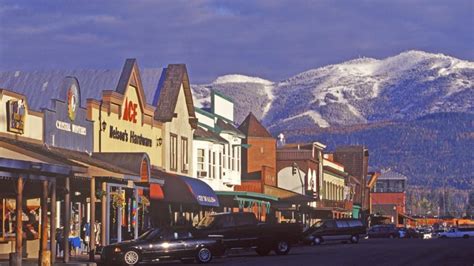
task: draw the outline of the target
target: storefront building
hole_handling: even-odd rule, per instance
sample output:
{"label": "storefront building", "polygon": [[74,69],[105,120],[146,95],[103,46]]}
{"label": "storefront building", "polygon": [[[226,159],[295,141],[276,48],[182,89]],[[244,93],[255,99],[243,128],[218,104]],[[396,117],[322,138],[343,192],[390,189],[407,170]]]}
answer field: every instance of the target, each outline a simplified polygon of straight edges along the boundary
{"label": "storefront building", "polygon": [[[0,177],[1,181],[0,194],[2,201],[2,240],[0,244],[0,253],[14,253],[9,262],[13,265],[20,265],[22,257],[38,258],[42,261],[50,261],[56,257],[47,250],[54,250],[48,246],[48,220],[52,221],[50,235],[55,235],[56,209],[56,184],[75,175],[83,175],[87,174],[87,168],[82,165],[75,163],[60,155],[56,154],[43,144],[44,115],[31,109],[25,96],[12,91],[0,90],[1,107],[0,120],[5,122],[0,125]],[[51,203],[48,209],[48,198],[51,191]],[[37,204],[31,205],[30,202],[40,202],[40,211]],[[54,247],[54,241],[50,244]]]}
{"label": "storefront building", "polygon": [[241,162],[242,140],[245,136],[242,132],[235,127],[233,119],[234,111],[234,104],[232,100],[217,92],[211,91],[211,110],[207,110],[196,108],[196,116],[198,119],[198,127],[194,134],[193,145],[194,175],[208,184],[216,191],[233,191],[235,185],[241,185]]}
{"label": "storefront building", "polygon": [[[132,173],[136,173],[136,177],[130,176],[124,180],[104,182],[99,191],[107,196],[107,202],[104,206],[107,210],[105,233],[106,244],[117,241],[136,238],[141,231],[147,229],[151,224],[147,205],[151,197],[162,197],[160,186],[165,183],[161,178],[151,176],[151,167],[161,168],[163,164],[163,145],[162,124],[153,118],[155,108],[148,104],[142,83],[138,66],[135,59],[127,59],[122,71],[115,91],[103,90],[101,99],[87,99],[87,105],[88,119],[94,121],[93,155],[100,160],[119,165]],[[158,191],[157,195],[153,195],[152,191]]]}
{"label": "storefront building", "polygon": [[[219,207],[219,201],[212,188],[204,182],[193,177],[195,170],[193,152],[193,136],[197,126],[197,122],[187,70],[185,64],[170,64],[162,72],[157,89],[154,93],[153,104],[156,108],[154,115],[154,119],[162,123],[163,132],[162,136],[163,142],[162,149],[163,153],[162,168],[153,172],[158,176],[164,179],[163,195],[161,199],[152,200],[152,209],[158,213],[163,214],[155,217],[158,225],[173,225],[179,223],[190,223],[195,222],[207,212]],[[176,194],[179,190],[183,194]]]}

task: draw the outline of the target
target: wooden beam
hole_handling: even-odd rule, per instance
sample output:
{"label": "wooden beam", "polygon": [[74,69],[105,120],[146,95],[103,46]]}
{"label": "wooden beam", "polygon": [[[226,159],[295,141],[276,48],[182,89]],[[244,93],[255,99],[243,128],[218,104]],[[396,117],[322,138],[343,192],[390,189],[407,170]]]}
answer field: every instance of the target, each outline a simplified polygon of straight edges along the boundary
{"label": "wooden beam", "polygon": [[96,226],[95,225],[95,220],[96,220],[95,216],[95,212],[96,208],[95,209],[96,200],[95,193],[96,195],[95,182],[95,178],[91,176],[90,185],[90,229],[91,227],[90,234],[90,250],[89,257],[90,261],[94,261],[95,253],[95,246],[96,242],[95,235],[96,237],[95,230]]}
{"label": "wooden beam", "polygon": [[69,237],[71,222],[71,211],[70,192],[71,194],[70,185],[70,177],[66,177],[65,180],[65,187],[66,193],[64,197],[64,218],[63,239],[63,246],[64,250],[63,261],[65,263],[69,262]]}
{"label": "wooden beam", "polygon": [[[106,246],[106,237],[107,213],[107,193],[102,193],[101,202],[101,243],[102,247]],[[107,186],[106,182],[102,182],[101,184],[101,188],[102,192],[106,192],[107,190]]]}
{"label": "wooden beam", "polygon": [[23,233],[22,229],[23,227],[22,220],[22,216],[23,212],[22,208],[23,202],[22,204],[23,196],[23,188],[24,184],[22,175],[21,177],[20,175],[17,180],[17,186],[16,209],[16,228],[15,233],[16,237],[15,248],[15,253],[16,255],[13,262],[12,261],[12,265],[17,265],[21,266],[22,264],[22,251],[23,237]]}
{"label": "wooden beam", "polygon": [[50,254],[47,249],[48,241],[48,230],[47,232],[48,224],[48,206],[47,202],[48,198],[48,181],[44,180],[42,182],[42,186],[41,209],[41,222],[40,241],[39,262],[39,266],[47,266],[51,265],[50,260]]}
{"label": "wooden beam", "polygon": [[52,182],[51,185],[51,200],[50,205],[51,203],[50,210],[50,242],[51,260],[51,264],[53,264],[54,265],[56,257],[56,246],[57,242],[56,237],[56,189],[56,182]]}

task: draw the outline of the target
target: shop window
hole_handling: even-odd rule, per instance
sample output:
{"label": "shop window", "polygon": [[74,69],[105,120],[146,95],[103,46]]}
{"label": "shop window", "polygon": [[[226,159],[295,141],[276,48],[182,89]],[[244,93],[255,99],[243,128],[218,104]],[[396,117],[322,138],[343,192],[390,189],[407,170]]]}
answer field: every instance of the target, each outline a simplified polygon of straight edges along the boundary
{"label": "shop window", "polygon": [[231,155],[231,170],[234,171],[235,169],[235,147],[232,147],[231,150],[232,150]]}
{"label": "shop window", "polygon": [[172,134],[171,132],[170,137],[170,169],[173,171],[177,171],[178,152],[178,141],[177,143],[178,138],[176,134]]}
{"label": "shop window", "polygon": [[188,173],[189,169],[188,149],[188,139],[184,137],[181,137],[181,151],[182,165],[181,169],[183,173]]}
{"label": "shop window", "polygon": [[223,152],[223,168],[226,169],[227,167],[227,145],[224,145]]}
{"label": "shop window", "polygon": [[205,150],[203,149],[198,149],[197,152],[197,165],[198,171],[205,171]]}
{"label": "shop window", "polygon": [[216,152],[212,152],[212,163],[211,167],[212,173],[212,178],[213,178],[217,177],[215,176],[216,172]]}
{"label": "shop window", "polygon": [[209,174],[209,178],[213,178],[212,159],[212,152],[213,151],[209,150],[208,155],[208,162]]}
{"label": "shop window", "polygon": [[222,179],[223,167],[222,162],[223,156],[222,158],[222,154],[223,153],[219,152],[219,166],[218,164],[219,170],[219,179]]}
{"label": "shop window", "polygon": [[237,147],[237,157],[236,155],[237,163],[237,171],[240,171],[240,168],[241,164],[240,166],[241,160],[240,162],[241,158],[241,152],[240,147]]}

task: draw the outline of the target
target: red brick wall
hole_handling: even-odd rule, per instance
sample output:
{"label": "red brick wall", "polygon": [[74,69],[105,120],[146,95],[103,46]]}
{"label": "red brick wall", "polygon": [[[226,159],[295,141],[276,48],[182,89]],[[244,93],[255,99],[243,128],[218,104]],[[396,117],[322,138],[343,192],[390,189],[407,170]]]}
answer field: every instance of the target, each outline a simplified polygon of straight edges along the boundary
{"label": "red brick wall", "polygon": [[263,184],[262,186],[261,180],[253,180],[243,181],[242,179],[241,185],[237,186],[234,187],[235,191],[245,191],[252,192],[263,193]]}
{"label": "red brick wall", "polygon": [[405,193],[378,193],[372,192],[374,193],[370,193],[371,201],[371,205],[378,204],[396,204],[397,206],[397,210],[402,213],[405,213],[406,197]]}
{"label": "red brick wall", "polygon": [[263,166],[261,171],[262,175],[262,180],[264,180],[264,184],[273,186],[277,186],[277,180],[275,168],[270,167],[266,166]]}
{"label": "red brick wall", "polygon": [[249,137],[246,141],[246,143],[251,145],[245,152],[245,156],[242,157],[243,163],[243,171],[247,173],[254,172],[262,170],[262,166],[267,166],[276,169],[276,140],[272,138],[261,138]]}

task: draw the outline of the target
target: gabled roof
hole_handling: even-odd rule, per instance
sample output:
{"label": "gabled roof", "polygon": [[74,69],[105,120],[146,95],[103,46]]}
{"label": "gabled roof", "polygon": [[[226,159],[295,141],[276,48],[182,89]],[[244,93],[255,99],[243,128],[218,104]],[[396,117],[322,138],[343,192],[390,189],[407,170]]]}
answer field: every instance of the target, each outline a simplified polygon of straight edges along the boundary
{"label": "gabled roof", "polygon": [[138,66],[137,60],[132,58],[133,59],[126,59],[126,61],[123,68],[115,91],[123,95],[125,95],[127,89],[129,84],[137,88],[138,92],[138,96],[140,101],[143,108],[143,110],[146,106],[145,94],[142,83]]}
{"label": "gabled roof", "polygon": [[249,114],[238,128],[241,131],[248,137],[256,137],[269,138],[273,138],[272,136],[267,130],[258,120],[253,114],[251,111]]}
{"label": "gabled roof", "polygon": [[210,130],[207,130],[201,127],[197,127],[197,128],[194,132],[194,139],[199,140],[212,141],[210,142],[221,144],[227,144],[228,142],[217,134]]}
{"label": "gabled roof", "polygon": [[220,134],[220,132],[227,133],[234,135],[240,138],[245,138],[245,134],[235,127],[235,126],[228,122],[225,122],[223,119],[219,118],[218,118],[216,124],[216,129]]}
{"label": "gabled roof", "polygon": [[[172,120],[174,116],[174,113],[178,98],[181,85],[183,85],[184,91],[189,117],[195,120],[195,114],[192,95],[187,70],[185,64],[170,64],[163,72],[157,89],[155,95],[153,103],[156,107],[154,119],[164,122],[168,122]],[[196,123],[190,123],[193,124],[197,124],[197,120]]]}
{"label": "gabled roof", "polygon": [[[85,103],[88,98],[101,100],[103,90],[115,90],[120,86],[121,74],[124,74],[119,70],[102,70],[85,69],[81,70],[52,70],[30,71],[8,71],[0,72],[0,87],[9,90],[19,93],[27,97],[30,108],[38,111],[42,108],[51,108],[51,99],[59,99],[60,93],[65,77],[76,77],[79,83],[81,92],[81,102]],[[144,91],[148,104],[152,104],[153,97],[157,88],[157,85],[164,69],[158,68],[152,69],[143,69],[140,73]],[[123,70],[130,70],[133,63],[126,64]]]}

